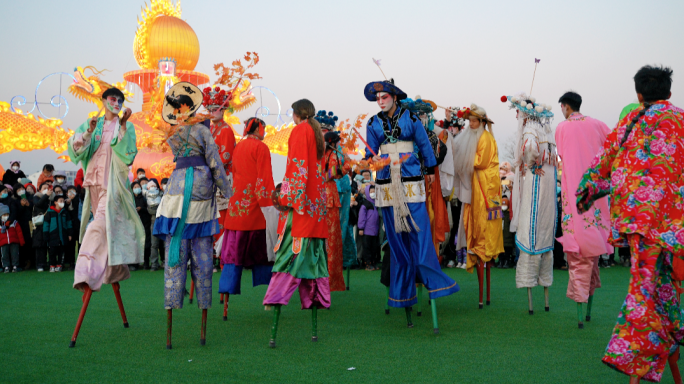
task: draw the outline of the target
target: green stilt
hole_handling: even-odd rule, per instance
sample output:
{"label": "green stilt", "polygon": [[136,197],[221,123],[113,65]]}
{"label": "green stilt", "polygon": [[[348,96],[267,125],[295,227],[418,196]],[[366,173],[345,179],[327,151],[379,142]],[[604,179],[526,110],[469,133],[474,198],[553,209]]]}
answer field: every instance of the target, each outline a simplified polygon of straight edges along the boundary
{"label": "green stilt", "polygon": [[583,315],[582,307],[582,303],[577,303],[577,307],[578,323],[578,327],[579,329],[583,329],[582,315]]}
{"label": "green stilt", "polygon": [[413,322],[412,324],[411,314],[412,308],[410,307],[405,307],[406,316],[407,320],[407,324],[408,328],[413,328]]}
{"label": "green stilt", "polygon": [[438,321],[437,316],[436,301],[435,299],[431,299],[431,307],[432,313],[433,325],[434,333],[437,334],[439,333]]}
{"label": "green stilt", "polygon": [[588,299],[588,302],[586,316],[586,320],[588,323],[591,319],[591,311],[593,300],[593,295],[590,295]]}
{"label": "green stilt", "polygon": [[274,320],[271,331],[271,338],[269,342],[269,346],[272,348],[276,348],[276,337],[279,318],[281,309],[281,305],[274,305]]}
{"label": "green stilt", "polygon": [[350,271],[351,269],[349,265],[347,268],[347,281],[346,290],[349,291],[350,289]]}
{"label": "green stilt", "polygon": [[417,312],[417,316],[422,316],[422,301],[423,285],[421,284],[417,284],[417,308],[418,306]]}
{"label": "green stilt", "polygon": [[317,308],[315,305],[312,309],[312,341],[314,342],[318,341],[317,332]]}
{"label": "green stilt", "polygon": [[385,314],[389,314],[390,313],[389,300],[389,287],[386,287],[387,291],[387,300],[385,302]]}

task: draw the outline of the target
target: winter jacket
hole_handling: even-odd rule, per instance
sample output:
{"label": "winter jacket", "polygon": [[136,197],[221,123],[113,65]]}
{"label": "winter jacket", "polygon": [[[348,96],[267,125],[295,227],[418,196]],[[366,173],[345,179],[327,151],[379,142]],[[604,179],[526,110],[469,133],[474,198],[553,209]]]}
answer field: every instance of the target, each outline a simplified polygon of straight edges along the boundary
{"label": "winter jacket", "polygon": [[[145,196],[144,197],[142,193],[138,195],[134,195],[134,199],[136,208],[139,216],[142,223],[144,227],[149,228],[150,222],[150,215],[147,209],[147,204]],[[137,208],[140,208],[139,211]]]}
{"label": "winter jacket", "polygon": [[29,224],[32,220],[33,206],[33,197],[30,193],[26,193],[26,198],[29,203],[29,206],[25,206],[21,204],[21,197],[15,197],[15,199],[18,210],[16,219],[20,226],[23,234],[25,243],[31,243],[31,234]]}
{"label": "winter jacket", "polygon": [[503,243],[504,247],[514,247],[514,234],[510,232],[510,227],[511,221],[510,214],[510,210],[505,210],[507,211],[503,211]]}
{"label": "winter jacket", "polygon": [[81,210],[80,208],[81,204],[80,197],[77,193],[71,200],[71,202],[68,206],[67,204],[64,209],[68,211],[68,216],[71,221],[74,232],[80,227],[80,221],[81,215],[80,217]]}
{"label": "winter jacket", "polygon": [[3,223],[0,227],[0,246],[11,244],[18,244],[22,247],[25,243],[24,238],[21,227],[17,221],[12,222],[10,221],[11,224],[8,227],[7,223]]}
{"label": "winter jacket", "polygon": [[13,223],[16,219],[17,221],[17,216],[19,212],[19,202],[8,192],[8,197],[3,199],[0,199],[0,203],[8,206],[10,210],[9,217],[9,221]]}
{"label": "winter jacket", "polygon": [[2,179],[2,184],[6,185],[13,186],[22,178],[26,178],[26,176],[22,170],[20,170],[16,173],[10,169],[5,172]]}
{"label": "winter jacket", "polygon": [[[49,196],[42,193],[38,192],[33,195],[33,207],[32,218],[40,215],[44,215],[47,211],[50,205]],[[32,240],[32,247],[37,248],[44,247],[45,245],[44,237],[42,228],[40,226],[33,231]]]}
{"label": "winter jacket", "polygon": [[364,230],[364,235],[373,236],[377,236],[379,232],[379,218],[378,209],[374,205],[374,200],[370,196],[370,189],[371,185],[367,184],[365,191],[365,196],[366,202],[363,203],[360,209],[358,224],[359,231]]}
{"label": "winter jacket", "polygon": [[50,207],[45,216],[43,226],[43,232],[44,240],[49,247],[66,245],[69,240],[69,236],[73,236],[73,227],[67,209],[62,209],[58,212],[52,207]]}

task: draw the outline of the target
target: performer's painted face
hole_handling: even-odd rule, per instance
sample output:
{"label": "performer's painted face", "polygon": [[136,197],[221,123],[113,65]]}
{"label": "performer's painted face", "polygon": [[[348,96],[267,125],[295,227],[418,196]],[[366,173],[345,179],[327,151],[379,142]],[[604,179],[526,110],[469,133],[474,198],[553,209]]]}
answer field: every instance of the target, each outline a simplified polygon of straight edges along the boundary
{"label": "performer's painted face", "polygon": [[214,107],[207,110],[212,116],[212,120],[216,121],[217,120],[221,120],[223,117],[224,111],[222,108]]}
{"label": "performer's painted face", "polygon": [[469,119],[469,127],[472,129],[477,129],[479,128],[481,123],[480,119],[474,116],[470,116]]}
{"label": "performer's painted face", "polygon": [[115,114],[119,113],[122,107],[123,103],[123,99],[119,97],[110,95],[106,99],[104,103],[106,108],[111,112]]}
{"label": "performer's painted face", "polygon": [[383,112],[389,112],[392,108],[394,105],[394,100],[393,96],[388,93],[384,92],[378,92],[376,96],[377,96],[377,102],[379,106]]}

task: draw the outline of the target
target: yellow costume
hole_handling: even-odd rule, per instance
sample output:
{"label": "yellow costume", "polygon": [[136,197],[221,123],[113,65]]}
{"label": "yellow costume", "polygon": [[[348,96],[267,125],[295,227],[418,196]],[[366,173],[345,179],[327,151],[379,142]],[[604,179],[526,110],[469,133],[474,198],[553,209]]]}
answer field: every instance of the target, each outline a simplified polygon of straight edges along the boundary
{"label": "yellow costume", "polygon": [[[492,134],[485,129],[478,141],[474,164],[475,171],[472,178],[472,204],[463,204],[463,210],[464,228],[466,233],[468,254],[466,268],[468,272],[472,272],[478,257],[484,262],[488,262],[504,252],[503,242],[502,221],[501,217],[493,220],[488,219],[487,204],[489,208],[499,207],[502,201],[501,192],[501,183],[499,173],[499,164],[497,144]],[[484,199],[485,195],[488,201],[486,206]]]}

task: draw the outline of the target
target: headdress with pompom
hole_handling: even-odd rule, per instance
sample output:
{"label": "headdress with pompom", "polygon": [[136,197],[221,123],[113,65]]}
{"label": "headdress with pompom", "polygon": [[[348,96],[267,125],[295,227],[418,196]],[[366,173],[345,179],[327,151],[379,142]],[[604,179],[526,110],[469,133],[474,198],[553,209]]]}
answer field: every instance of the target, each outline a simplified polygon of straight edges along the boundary
{"label": "headdress with pompom", "polygon": [[552,107],[553,106],[541,103],[537,103],[535,97],[528,96],[524,93],[520,93],[514,96],[502,96],[501,99],[502,103],[510,102],[509,109],[516,109],[529,116],[537,118],[541,121],[546,120],[551,120],[554,115],[551,111]]}
{"label": "headdress with pompom", "polygon": [[336,125],[338,120],[338,117],[334,115],[333,111],[327,112],[324,110],[319,110],[314,118],[321,124],[321,128],[331,131],[335,130]]}
{"label": "headdress with pompom", "polygon": [[218,107],[225,109],[230,109],[230,102],[226,100],[232,99],[232,92],[224,90],[216,86],[212,89],[211,87],[207,87],[203,90],[204,96],[202,101],[202,105],[207,109]]}

